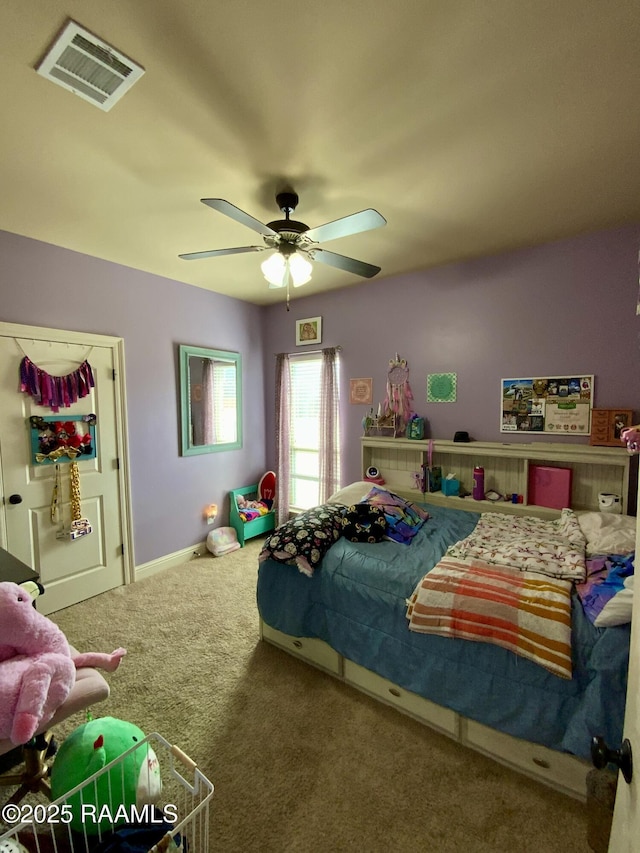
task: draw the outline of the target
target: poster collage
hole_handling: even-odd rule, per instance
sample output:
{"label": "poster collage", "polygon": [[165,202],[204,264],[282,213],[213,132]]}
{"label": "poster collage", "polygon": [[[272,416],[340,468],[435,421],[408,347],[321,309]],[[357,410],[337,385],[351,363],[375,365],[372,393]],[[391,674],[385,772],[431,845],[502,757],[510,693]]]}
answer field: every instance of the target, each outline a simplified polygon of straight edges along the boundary
{"label": "poster collage", "polygon": [[503,379],[501,389],[501,432],[524,432],[558,434],[589,435],[590,429],[591,410],[593,405],[593,375],[589,376],[545,377],[518,379]]}

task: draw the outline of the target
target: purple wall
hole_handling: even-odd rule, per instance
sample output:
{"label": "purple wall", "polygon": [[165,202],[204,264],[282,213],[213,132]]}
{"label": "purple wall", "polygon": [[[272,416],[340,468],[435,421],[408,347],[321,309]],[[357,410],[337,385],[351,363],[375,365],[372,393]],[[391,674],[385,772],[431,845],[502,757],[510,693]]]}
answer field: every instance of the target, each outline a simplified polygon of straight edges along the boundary
{"label": "purple wall", "polygon": [[[275,463],[273,413],[275,352],[295,350],[295,319],[323,316],[323,346],[342,344],[343,483],[359,479],[361,421],[367,407],[348,404],[348,379],[373,376],[375,404],[384,398],[387,363],[396,351],[408,360],[416,410],[427,417],[433,437],[451,438],[456,429],[467,429],[476,440],[531,441],[531,436],[499,433],[499,380],[505,377],[594,373],[596,406],[640,409],[640,372],[638,368],[640,318],[636,316],[640,227],[628,227],[531,249],[398,277],[356,284],[348,289],[293,301],[289,314],[283,304],[262,308],[180,283],[0,231],[0,320],[118,336],[125,340],[126,373],[135,556],[137,566],[203,540],[208,532],[200,513],[212,501],[221,506],[217,524],[228,523],[228,489],[251,482]],[[181,343],[242,352],[244,449],[192,457],[180,457],[177,346]],[[426,404],[426,374],[450,371],[458,374],[458,398],[455,404]]]}
{"label": "purple wall", "polygon": [[[408,360],[415,410],[428,419],[431,437],[451,439],[457,429],[467,430],[475,440],[521,442],[568,439],[499,432],[500,379],[514,377],[595,374],[595,406],[640,409],[639,331],[640,318],[636,316],[640,227],[627,227],[529,249],[397,277],[376,279],[339,291],[293,301],[288,314],[283,304],[265,308],[265,330],[268,466],[274,466],[273,398],[274,394],[274,354],[280,351],[295,352],[295,319],[323,316],[323,346],[342,345],[343,484],[360,478],[360,452],[361,420],[368,407],[348,403],[349,378],[372,377],[375,407],[385,396],[387,362],[397,353]],[[426,403],[426,375],[441,372],[457,372],[458,382],[456,403]],[[336,250],[349,252],[346,244]]]}
{"label": "purple wall", "polygon": [[[219,503],[218,524],[228,524],[228,490],[255,481],[265,468],[263,345],[261,335],[261,308],[234,299],[5,232],[0,232],[0,317],[2,321],[112,335],[124,338],[135,559],[136,566],[204,540],[209,529],[201,516],[206,504]],[[241,352],[243,360],[243,400],[244,446],[241,450],[182,457],[179,450],[180,413],[178,384],[179,372],[177,349],[179,343]]]}

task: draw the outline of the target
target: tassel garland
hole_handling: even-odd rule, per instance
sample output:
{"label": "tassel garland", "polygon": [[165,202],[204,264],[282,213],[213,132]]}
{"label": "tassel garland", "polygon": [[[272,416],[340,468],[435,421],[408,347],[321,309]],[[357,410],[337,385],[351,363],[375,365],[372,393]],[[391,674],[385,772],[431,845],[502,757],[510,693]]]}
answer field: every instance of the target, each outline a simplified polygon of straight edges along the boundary
{"label": "tassel garland", "polygon": [[88,395],[95,384],[91,365],[85,360],[76,370],[65,376],[53,376],[35,365],[26,355],[22,360],[20,366],[20,390],[32,396],[36,404],[48,407],[56,414],[60,409],[69,407],[82,398]]}

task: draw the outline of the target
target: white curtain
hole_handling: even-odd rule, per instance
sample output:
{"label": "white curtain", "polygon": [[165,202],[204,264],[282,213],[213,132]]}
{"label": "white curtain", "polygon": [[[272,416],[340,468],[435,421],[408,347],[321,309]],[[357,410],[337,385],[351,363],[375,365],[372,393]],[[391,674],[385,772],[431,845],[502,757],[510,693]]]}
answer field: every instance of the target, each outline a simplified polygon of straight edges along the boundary
{"label": "white curtain", "polygon": [[325,503],[332,494],[337,490],[339,481],[338,461],[339,441],[339,417],[338,352],[337,348],[327,348],[322,351],[321,397],[320,402],[320,428],[323,439],[320,451],[320,504]]}
{"label": "white curtain", "polygon": [[289,354],[281,353],[276,356],[276,450],[277,500],[277,525],[281,524],[288,520],[290,508],[290,394],[291,383]]}

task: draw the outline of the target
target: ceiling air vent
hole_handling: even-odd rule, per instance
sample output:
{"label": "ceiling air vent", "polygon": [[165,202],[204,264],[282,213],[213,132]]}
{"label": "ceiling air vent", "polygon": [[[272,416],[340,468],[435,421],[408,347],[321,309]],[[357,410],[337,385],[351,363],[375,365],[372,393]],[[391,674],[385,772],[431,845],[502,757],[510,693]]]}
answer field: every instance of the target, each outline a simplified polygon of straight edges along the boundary
{"label": "ceiling air vent", "polygon": [[144,69],[104,42],[72,21],[69,21],[37,68],[38,73],[95,105],[104,111],[108,111],[144,73]]}

